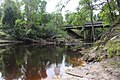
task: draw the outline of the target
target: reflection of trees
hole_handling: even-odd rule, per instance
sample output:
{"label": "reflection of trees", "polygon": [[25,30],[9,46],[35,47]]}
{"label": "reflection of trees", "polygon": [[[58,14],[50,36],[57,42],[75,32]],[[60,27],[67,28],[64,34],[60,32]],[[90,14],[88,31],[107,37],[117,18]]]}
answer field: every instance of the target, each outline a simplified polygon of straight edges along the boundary
{"label": "reflection of trees", "polygon": [[[42,78],[46,78],[47,76],[46,72],[46,68],[48,68],[51,64],[56,63],[61,63],[62,59],[62,53],[61,55],[62,50],[63,49],[49,46],[48,47],[44,46],[27,46],[29,47],[19,45],[17,46],[7,47],[3,48],[5,49],[2,53],[1,57],[2,61],[1,64],[2,62],[2,73],[3,77],[7,80],[17,79],[22,76],[23,76],[24,79],[29,80],[27,79],[34,80],[40,79]],[[3,50],[2,48],[0,51]]]}
{"label": "reflection of trees", "polygon": [[7,54],[9,55],[4,55],[2,56],[3,68],[3,75],[6,80],[11,80],[15,78],[18,78],[19,76],[18,72],[19,72],[18,66],[17,66],[15,61],[15,57],[12,53],[11,55]]}

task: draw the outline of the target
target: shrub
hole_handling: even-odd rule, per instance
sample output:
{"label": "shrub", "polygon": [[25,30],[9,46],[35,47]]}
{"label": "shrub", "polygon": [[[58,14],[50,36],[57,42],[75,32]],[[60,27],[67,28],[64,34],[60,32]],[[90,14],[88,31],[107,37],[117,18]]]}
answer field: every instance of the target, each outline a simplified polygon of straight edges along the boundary
{"label": "shrub", "polygon": [[118,56],[120,55],[120,38],[118,38],[114,40],[110,40],[106,46],[107,48],[108,55],[109,57]]}

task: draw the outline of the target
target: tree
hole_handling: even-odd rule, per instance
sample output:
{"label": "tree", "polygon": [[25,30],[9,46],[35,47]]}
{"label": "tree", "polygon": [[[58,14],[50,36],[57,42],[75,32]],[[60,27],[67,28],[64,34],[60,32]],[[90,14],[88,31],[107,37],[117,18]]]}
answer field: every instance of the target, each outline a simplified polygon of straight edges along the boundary
{"label": "tree", "polygon": [[3,7],[4,11],[4,15],[2,20],[3,30],[7,33],[11,34],[15,31],[14,30],[15,21],[21,17],[19,11],[19,10],[16,5],[15,2],[14,2],[10,0],[5,0],[4,5],[4,9]]}
{"label": "tree", "polygon": [[43,37],[46,38],[52,37],[52,36],[61,34],[62,30],[59,30],[62,28],[63,24],[63,18],[61,13],[57,12],[51,14],[46,12],[46,6],[47,2],[44,0],[5,0],[3,4],[3,10],[2,14],[3,12],[2,24],[3,26],[2,27],[4,31],[5,32],[9,34],[13,37],[18,39],[19,38],[25,37],[30,38],[36,39],[43,38]]}
{"label": "tree", "polygon": [[90,11],[90,19],[92,26],[92,32],[93,42],[95,39],[95,34],[94,30],[93,17],[93,8],[94,10],[93,2],[96,2],[96,0],[81,0],[79,4],[83,6],[83,7],[87,7],[85,8]]}
{"label": "tree", "polygon": [[112,10],[110,4],[109,0],[107,0],[108,7],[109,9],[109,14],[110,12],[109,17],[111,17],[110,20],[111,22],[114,21],[113,14],[111,10]]}
{"label": "tree", "polygon": [[61,13],[55,13],[57,12],[53,13],[52,12],[51,17],[52,21],[51,19],[50,23],[54,23],[57,29],[58,28],[62,28],[63,26],[63,18]]}
{"label": "tree", "polygon": [[107,2],[103,5],[99,14],[98,15],[99,20],[105,21],[104,22],[104,24],[110,24],[114,23],[115,20],[117,20],[118,13],[117,15],[118,11],[117,5],[115,0],[110,0],[112,1],[107,0]]}
{"label": "tree", "polygon": [[27,20],[28,23],[35,22],[39,22],[41,26],[42,23],[45,23],[46,10],[46,6],[47,2],[43,0],[28,0],[30,1],[26,0],[23,0],[25,5],[25,13]]}

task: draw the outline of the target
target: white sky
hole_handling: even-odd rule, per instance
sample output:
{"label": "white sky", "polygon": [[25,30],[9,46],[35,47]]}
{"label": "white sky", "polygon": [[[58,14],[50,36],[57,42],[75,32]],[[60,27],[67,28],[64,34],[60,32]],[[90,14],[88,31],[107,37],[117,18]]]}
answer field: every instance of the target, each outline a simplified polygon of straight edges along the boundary
{"label": "white sky", "polygon": [[[70,0],[70,1],[67,5],[63,10],[62,12],[64,13],[64,12],[69,10],[70,11],[75,11],[76,7],[78,6],[79,0]],[[55,10],[55,8],[57,4],[60,0],[47,0],[47,4],[46,8],[47,12],[54,12]],[[68,1],[66,0],[62,0],[62,4],[65,4],[65,1]]]}
{"label": "white sky", "polygon": [[3,1],[4,0],[0,0],[0,5]]}
{"label": "white sky", "polygon": [[[69,0],[71,1],[67,4],[65,8],[63,8],[62,13],[63,17],[65,17],[66,10],[67,11],[73,12],[76,11],[77,6],[79,5],[79,0]],[[47,2],[46,11],[50,13],[56,11],[56,8],[55,8],[59,1],[61,1],[61,0],[47,0]],[[67,0],[62,0],[62,3],[63,4],[65,5],[66,1],[69,1]]]}

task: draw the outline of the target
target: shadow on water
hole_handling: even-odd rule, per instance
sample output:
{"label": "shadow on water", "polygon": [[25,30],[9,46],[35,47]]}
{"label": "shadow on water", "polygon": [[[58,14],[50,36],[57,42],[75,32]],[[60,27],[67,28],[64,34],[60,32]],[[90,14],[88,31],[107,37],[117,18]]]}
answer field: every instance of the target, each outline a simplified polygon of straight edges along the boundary
{"label": "shadow on water", "polygon": [[72,66],[77,63],[82,64],[82,61],[80,61],[80,56],[77,55],[77,57],[70,56],[69,54],[64,51],[64,48],[57,47],[53,46],[49,46],[33,45],[14,45],[12,46],[8,46],[0,47],[0,79],[11,80],[15,79],[26,80],[39,80],[44,79],[49,80],[56,76],[62,76],[66,73],[65,72],[64,70],[66,66]]}

